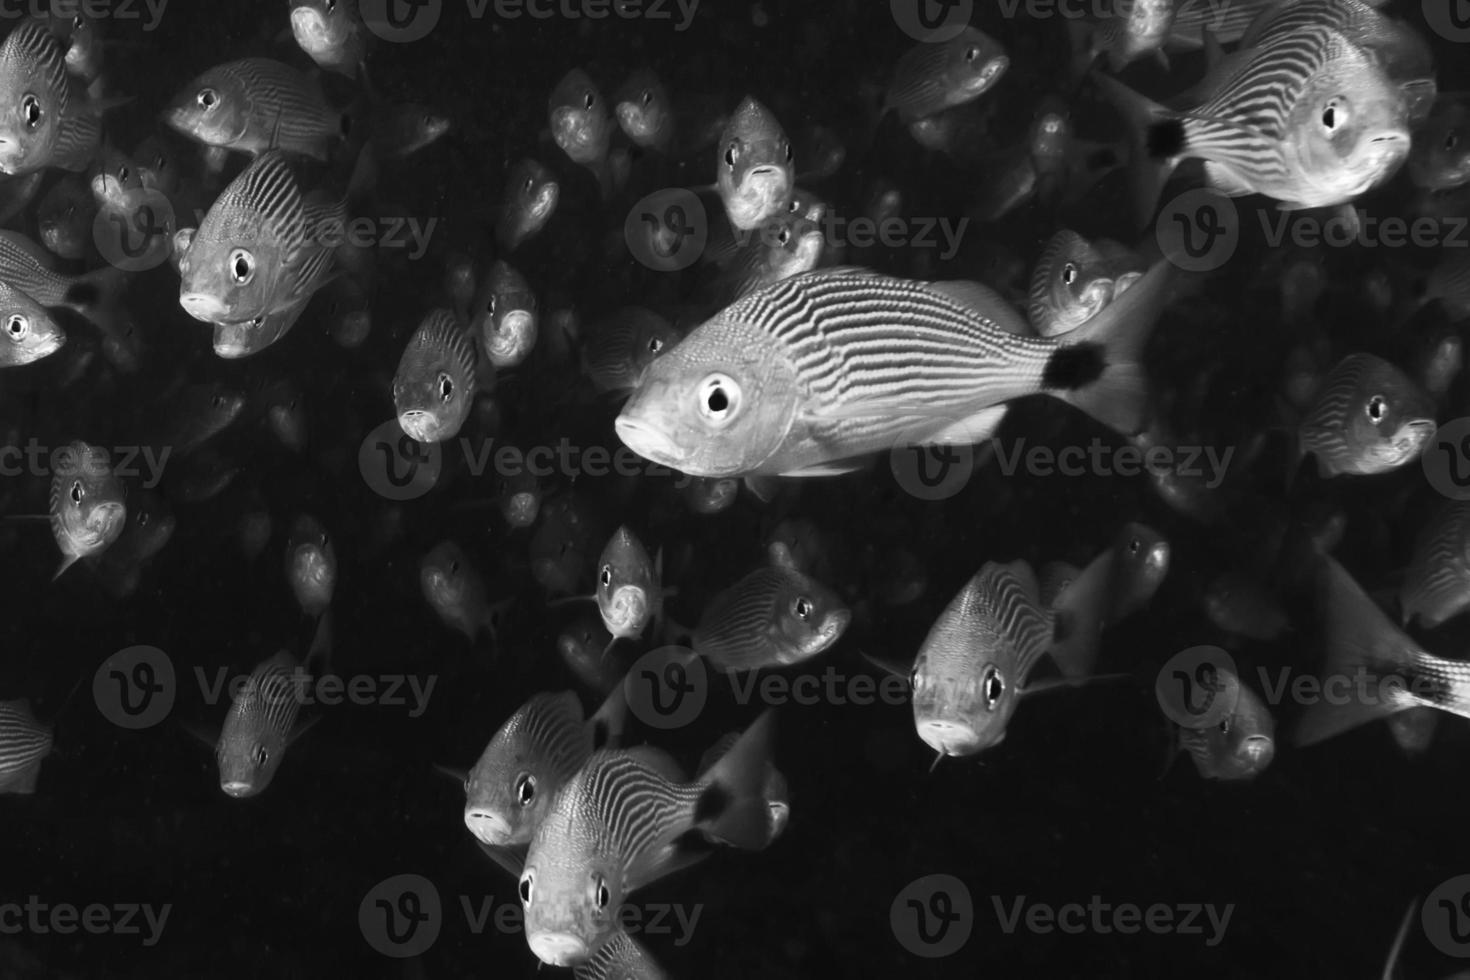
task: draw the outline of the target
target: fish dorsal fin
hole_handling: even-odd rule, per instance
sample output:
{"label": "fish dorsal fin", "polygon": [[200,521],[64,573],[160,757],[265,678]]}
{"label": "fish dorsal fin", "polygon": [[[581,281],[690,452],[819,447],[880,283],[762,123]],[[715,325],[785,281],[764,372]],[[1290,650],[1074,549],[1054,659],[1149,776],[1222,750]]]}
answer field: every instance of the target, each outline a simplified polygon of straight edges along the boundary
{"label": "fish dorsal fin", "polygon": [[947,298],[969,311],[982,316],[992,325],[1016,336],[1031,337],[1037,336],[1027,321],[1004,297],[988,285],[974,281],[957,280],[927,283],[928,290]]}

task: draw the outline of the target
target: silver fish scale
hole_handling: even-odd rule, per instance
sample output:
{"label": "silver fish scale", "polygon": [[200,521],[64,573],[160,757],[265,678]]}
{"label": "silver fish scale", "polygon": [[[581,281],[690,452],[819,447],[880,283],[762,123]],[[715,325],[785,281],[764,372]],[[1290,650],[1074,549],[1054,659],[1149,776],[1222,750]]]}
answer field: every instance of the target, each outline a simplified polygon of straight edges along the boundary
{"label": "silver fish scale", "polygon": [[247,731],[260,737],[268,736],[283,742],[289,738],[302,704],[297,691],[296,672],[278,662],[271,662],[257,669],[249,678],[232,708],[232,713]]}
{"label": "silver fish scale", "polygon": [[625,872],[653,850],[669,843],[672,835],[693,813],[703,788],[697,784],[688,785],[671,783],[630,756],[617,752],[599,752],[593,756],[579,778],[577,801],[583,806],[583,817],[591,818],[605,834],[615,854],[622,860]]}
{"label": "silver fish scale", "polygon": [[274,134],[273,146],[312,146],[337,129],[339,121],[305,76],[288,65],[266,58],[248,58],[222,66],[222,71],[229,77],[240,80],[244,91],[256,95],[249,109],[252,117],[260,123],[268,134]]}
{"label": "silver fish scale", "polygon": [[281,153],[273,151],[262,155],[238,178],[229,185],[207,214],[197,234],[209,241],[249,243],[263,241],[279,244],[292,256],[302,248],[306,239],[306,213],[297,184]]}
{"label": "silver fish scale", "polygon": [[768,643],[772,620],[774,598],[787,588],[801,589],[804,577],[790,569],[767,566],[754,570],[711,604],[707,620],[703,618],[695,632],[695,648],[702,655],[719,662],[744,663],[752,659],[753,648]]}
{"label": "silver fish scale", "polygon": [[1301,424],[1299,431],[1301,448],[1315,453],[1325,459],[1337,461],[1352,453],[1344,424],[1353,410],[1352,404],[1361,386],[1363,377],[1372,367],[1383,362],[1366,355],[1351,355],[1334,369],[1317,398],[1311,411]]}
{"label": "silver fish scale", "polygon": [[558,786],[570,779],[591,753],[578,709],[575,720],[561,708],[566,695],[538,694],[530,700],[515,722],[514,732],[523,733],[524,743],[530,747],[529,755],[544,762],[547,768],[547,775],[553,775]]}
{"label": "silver fish scale", "polygon": [[1029,566],[1023,566],[1024,574],[1018,573],[1014,566],[987,563],[966,588],[965,613],[966,617],[979,617],[983,623],[991,624],[997,636],[1010,645],[1015,652],[1015,676],[1023,683],[1047,647],[1051,632],[1050,622],[1037,605],[1037,585]]}
{"label": "silver fish scale", "polygon": [[25,701],[0,702],[0,777],[23,771],[44,757],[51,750],[52,736],[50,730],[39,723]]}
{"label": "silver fish scale", "polygon": [[1450,501],[1425,527],[1405,584],[1404,603],[1407,612],[1412,610],[1437,619],[1442,613],[1455,609],[1463,609],[1470,601],[1470,569],[1466,567],[1470,552],[1470,501]]}
{"label": "silver fish scale", "polygon": [[44,266],[19,233],[0,230],[0,277],[45,307],[66,305],[68,293],[78,281],[72,277],[61,275]]}
{"label": "silver fish scale", "polygon": [[1470,662],[1443,659],[1421,652],[1414,657],[1408,670],[1410,689],[1406,694],[1394,693],[1395,702],[1406,705],[1412,703],[1440,709],[1470,719]]}

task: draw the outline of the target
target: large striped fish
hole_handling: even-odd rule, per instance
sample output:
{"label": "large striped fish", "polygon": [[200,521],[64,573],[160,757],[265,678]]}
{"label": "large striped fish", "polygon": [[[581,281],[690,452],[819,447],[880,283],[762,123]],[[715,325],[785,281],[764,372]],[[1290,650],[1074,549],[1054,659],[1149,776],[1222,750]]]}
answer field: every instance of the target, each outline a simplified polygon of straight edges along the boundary
{"label": "large striped fish", "polygon": [[1297,429],[1300,455],[1314,454],[1321,476],[1382,474],[1409,464],[1419,457],[1436,431],[1434,400],[1397,367],[1371,354],[1352,354],[1340,361],[1325,378],[1311,408]]}
{"label": "large striped fish", "polygon": [[99,554],[111,545],[125,529],[127,515],[124,484],[112,471],[109,454],[103,449],[78,440],[70,443],[65,452],[56,454],[49,496],[49,517],[53,534],[62,554],[62,561],[54,576],[58,577],[81,558]]}
{"label": "large striped fish", "polygon": [[0,701],[0,794],[32,794],[34,790],[43,759],[50,753],[53,742],[52,731],[35,717],[28,700],[22,699],[14,701]]}
{"label": "large striped fish", "polygon": [[345,201],[328,204],[307,203],[282,153],[273,151],[262,154],[225,189],[196,230],[180,230],[175,241],[181,275],[180,304],[192,317],[210,324],[240,324],[298,308],[330,277],[336,247],[342,243],[347,215]]}
{"label": "large striped fish", "polygon": [[345,137],[350,127],[349,116],[329,105],[315,81],[288,65],[268,58],[248,58],[215,66],[186,84],[163,114],[164,121],[180,133],[206,145],[255,154],[277,149],[325,161],[334,142]]}
{"label": "large striped fish", "polygon": [[244,798],[259,794],[268,786],[280,765],[286,749],[299,733],[296,723],[304,698],[303,686],[310,678],[289,652],[283,650],[258,665],[235,696],[216,745],[221,790],[231,797]]}
{"label": "large striped fish", "polygon": [[751,851],[763,848],[770,842],[770,810],[764,794],[772,748],[774,716],[767,710],[711,769],[693,781],[686,781],[671,757],[649,748],[597,752],[556,795],[533,836],[519,887],[528,945],[542,962],[559,967],[585,963],[620,927],[620,912],[628,896],[689,860],[682,843],[690,834]]}
{"label": "large striped fish", "polygon": [[63,44],[39,21],[26,19],[17,24],[0,45],[0,124],[0,172],[11,175],[30,174],[49,167],[78,172],[86,170],[97,153],[101,135],[101,106],[91,103],[80,83],[68,74]]}
{"label": "large striped fish", "polygon": [[574,969],[573,980],[667,980],[668,975],[642,946],[624,931],[620,931],[600,946],[590,959]]}
{"label": "large striped fish", "polygon": [[1424,628],[1433,628],[1470,608],[1470,501],[1451,500],[1445,503],[1421,530],[1400,592],[1400,600],[1404,624],[1411,624],[1417,619]]}
{"label": "large striped fish", "polygon": [[693,476],[824,475],[852,470],[854,458],[907,445],[971,445],[995,431],[1010,400],[1033,394],[1058,396],[1129,434],[1140,428],[1147,396],[1139,356],[1160,309],[1169,272],[1161,261],[1140,282],[1088,323],[1057,341],[1034,338],[1022,315],[987,287],[971,282],[930,283],[896,279],[857,269],[821,270],[787,279],[747,296],[705,322],[648,366],[640,386],[615,422],[622,442],[644,457]]}
{"label": "large striped fish", "polygon": [[1470,662],[1435,657],[1398,629],[1335,559],[1324,555],[1323,583],[1326,660],[1323,672],[1324,696],[1311,703],[1299,720],[1293,741],[1299,745],[1313,744],[1368,722],[1389,717],[1418,706],[1429,707],[1470,719]]}

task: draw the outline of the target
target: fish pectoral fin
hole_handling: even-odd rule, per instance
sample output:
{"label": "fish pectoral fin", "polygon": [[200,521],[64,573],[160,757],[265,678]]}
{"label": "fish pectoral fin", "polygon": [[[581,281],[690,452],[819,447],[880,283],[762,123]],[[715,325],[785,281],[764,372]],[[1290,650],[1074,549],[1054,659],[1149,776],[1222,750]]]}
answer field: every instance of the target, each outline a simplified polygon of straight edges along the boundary
{"label": "fish pectoral fin", "polygon": [[1227,166],[1213,161],[1205,161],[1204,166],[1207,181],[1212,189],[1227,197],[1244,197],[1255,193],[1254,189],[1247,184],[1244,179]]}
{"label": "fish pectoral fin", "polygon": [[867,457],[855,459],[841,460],[805,467],[795,470],[783,472],[781,476],[788,478],[819,478],[849,475],[863,471],[869,466],[871,460]]}
{"label": "fish pectoral fin", "polygon": [[468,778],[468,772],[459,768],[442,765],[436,763],[433,767],[436,772],[451,780],[457,785],[463,785]]}
{"label": "fish pectoral fin", "polygon": [[218,743],[220,733],[206,725],[190,721],[181,721],[180,726],[190,736],[213,751]]}
{"label": "fish pectoral fin", "polygon": [[925,446],[973,446],[993,436],[1006,416],[1009,405],[1002,405],[985,408],[969,417],[944,427],[915,444]]}
{"label": "fish pectoral fin", "polygon": [[863,651],[859,651],[860,655],[865,660],[886,674],[902,678],[907,681],[911,672],[911,668],[905,666],[901,663],[876,656]]}
{"label": "fish pectoral fin", "polygon": [[289,746],[297,741],[320,722],[322,715],[318,714],[304,721],[298,722],[288,737],[286,744]]}
{"label": "fish pectoral fin", "polygon": [[491,845],[476,841],[482,852],[514,879],[518,880],[523,874],[528,845],[504,846]]}

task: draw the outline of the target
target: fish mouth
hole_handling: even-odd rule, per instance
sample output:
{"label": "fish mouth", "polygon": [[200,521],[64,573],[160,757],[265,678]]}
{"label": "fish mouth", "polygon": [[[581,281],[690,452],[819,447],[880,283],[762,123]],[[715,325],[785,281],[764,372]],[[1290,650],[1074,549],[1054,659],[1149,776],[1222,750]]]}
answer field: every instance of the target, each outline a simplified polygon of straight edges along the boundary
{"label": "fish mouth", "polygon": [[686,455],[682,449],[666,432],[641,420],[629,417],[624,413],[615,420],[615,431],[621,441],[636,453],[655,463],[677,468],[683,463]]}
{"label": "fish mouth", "polygon": [[491,811],[482,809],[465,810],[464,820],[469,832],[484,844],[494,846],[504,846],[510,843],[512,830],[508,822],[500,815]]}
{"label": "fish mouth", "polygon": [[528,492],[523,492],[512,495],[504,513],[507,523],[514,527],[528,527],[535,522],[539,509],[539,503],[536,495]]}
{"label": "fish mouth", "polygon": [[330,42],[327,25],[320,12],[312,8],[298,7],[292,11],[290,20],[293,33],[304,50],[309,53],[325,51],[328,47]]}
{"label": "fish mouth", "polygon": [[975,754],[985,747],[980,734],[971,726],[961,721],[945,719],[929,719],[915,723],[919,738],[936,751],[946,756],[961,757]]}
{"label": "fish mouth", "polygon": [[515,311],[507,314],[499,328],[490,331],[486,343],[486,350],[497,366],[512,366],[507,362],[520,356],[525,345],[524,341],[530,332],[531,316],[524,311]]}
{"label": "fish mouth", "polygon": [[1437,430],[1437,425],[1433,420],[1417,419],[1406,423],[1399,428],[1388,443],[1380,448],[1378,454],[1384,462],[1394,466],[1403,465],[1420,455]]}
{"label": "fish mouth", "polygon": [[1272,739],[1263,735],[1253,735],[1246,739],[1240,749],[1240,756],[1254,772],[1266,768],[1274,756],[1274,743]]}
{"label": "fish mouth", "polygon": [[179,301],[180,305],[186,312],[197,320],[208,323],[217,323],[226,312],[225,305],[218,297],[207,293],[197,292],[182,292]]}
{"label": "fish mouth", "polygon": [[554,966],[568,967],[578,965],[586,960],[588,953],[587,945],[582,939],[569,933],[549,932],[551,933],[538,933],[528,936],[528,943],[533,953],[544,963]]}
{"label": "fish mouth", "polygon": [[615,108],[615,113],[621,127],[631,135],[648,136],[648,126],[646,118],[636,104],[629,102],[621,102]]}
{"label": "fish mouth", "polygon": [[227,795],[233,798],[245,798],[253,795],[255,791],[253,783],[239,780],[221,781],[221,789]]}
{"label": "fish mouth", "polygon": [[612,635],[621,637],[634,635],[645,622],[648,614],[648,604],[647,597],[642,589],[635,586],[622,586],[615,590],[611,598],[603,609],[604,624]]}
{"label": "fish mouth", "polygon": [[437,442],[442,427],[438,418],[434,413],[422,410],[410,410],[400,413],[398,419],[400,427],[405,434],[419,443],[428,444]]}

